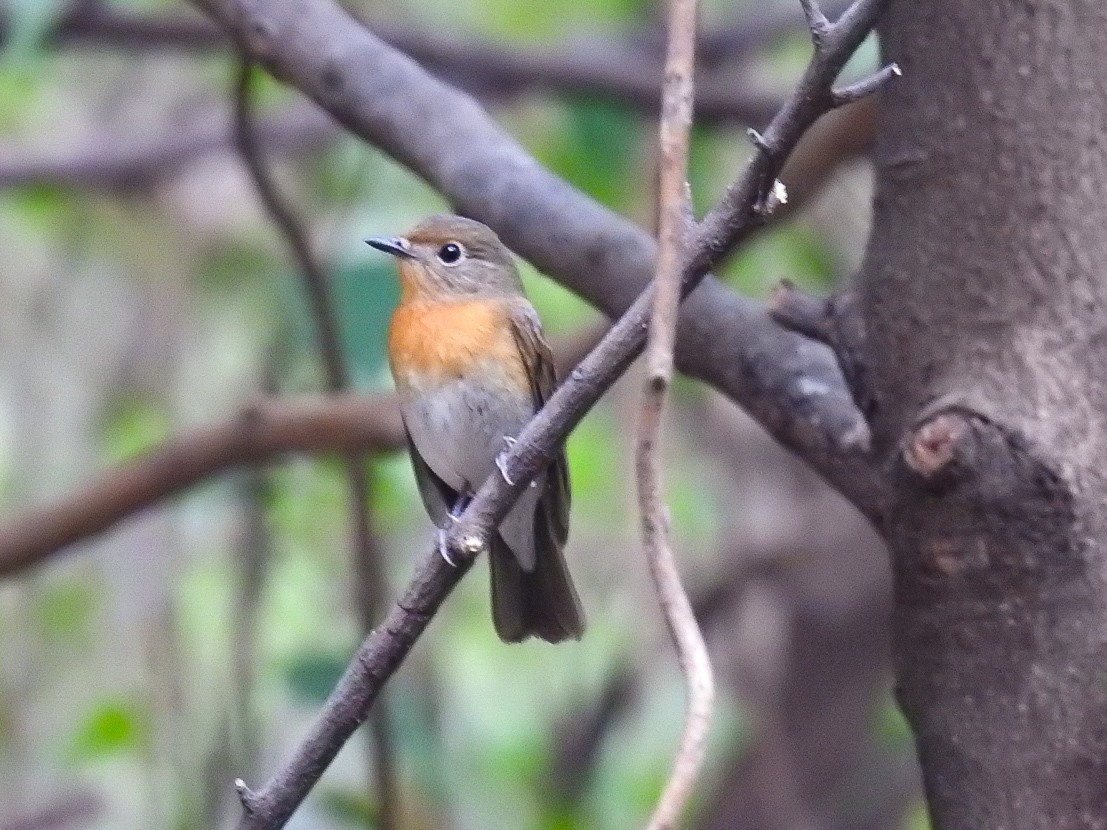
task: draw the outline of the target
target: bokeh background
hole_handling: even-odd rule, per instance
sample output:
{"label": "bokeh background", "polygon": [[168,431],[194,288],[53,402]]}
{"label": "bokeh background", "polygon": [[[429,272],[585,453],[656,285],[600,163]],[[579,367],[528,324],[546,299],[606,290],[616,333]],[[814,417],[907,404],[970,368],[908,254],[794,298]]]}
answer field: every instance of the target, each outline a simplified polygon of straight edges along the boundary
{"label": "bokeh background", "polygon": [[[4,526],[189,429],[232,419],[260,395],[303,396],[326,386],[304,282],[235,149],[232,127],[237,58],[187,3],[156,0],[6,0],[0,22],[0,540]],[[364,631],[351,555],[348,480],[340,458],[287,457],[221,474],[0,581],[0,830],[63,828],[215,828],[234,824],[234,778],[261,783],[302,735]],[[668,496],[682,569],[707,632],[721,687],[712,748],[687,824],[697,828],[925,828],[911,741],[891,699],[887,651],[888,573],[882,548],[864,521],[725,399],[701,385],[678,382],[666,440]],[[640,379],[632,370],[568,441],[575,504],[569,558],[591,626],[580,644],[502,646],[491,629],[483,564],[464,581],[387,691],[383,702],[394,743],[396,828],[627,828],[643,824],[668,773],[683,714],[683,684],[652,596],[640,547],[630,460]],[[346,6],[478,97],[539,161],[598,200],[647,227],[652,225],[656,127],[648,96],[556,78],[559,57],[660,60],[662,7],[651,0],[420,0],[350,3]],[[391,264],[360,241],[368,234],[394,234],[449,205],[411,174],[337,127],[299,96],[258,72],[253,82],[260,148],[330,278],[345,361],[357,391],[388,393],[383,334],[397,293]],[[694,129],[691,178],[697,213],[712,205],[751,151],[745,133],[786,94],[810,52],[796,1],[705,2],[703,83],[724,101]],[[783,278],[825,293],[846,277],[862,257],[870,195],[865,118],[857,116],[815,167],[784,178],[804,204],[732,257],[718,275],[739,291],[759,298]],[[365,458],[374,538],[392,596],[432,540],[405,455]],[[358,733],[289,826],[302,829],[379,827],[380,805],[367,737]],[[601,316],[521,261],[526,287],[560,353],[577,354],[595,338]],[[873,66],[877,48],[869,42],[846,73]]]}

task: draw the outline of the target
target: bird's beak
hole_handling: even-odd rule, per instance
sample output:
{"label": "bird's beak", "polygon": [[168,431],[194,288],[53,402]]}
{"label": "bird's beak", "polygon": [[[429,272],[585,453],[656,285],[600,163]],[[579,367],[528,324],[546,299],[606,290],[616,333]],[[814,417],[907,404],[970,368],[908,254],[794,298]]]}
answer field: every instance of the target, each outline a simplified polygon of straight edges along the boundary
{"label": "bird's beak", "polygon": [[400,237],[372,237],[364,240],[368,245],[381,251],[401,259],[414,259],[415,257],[411,250],[411,246],[407,239]]}

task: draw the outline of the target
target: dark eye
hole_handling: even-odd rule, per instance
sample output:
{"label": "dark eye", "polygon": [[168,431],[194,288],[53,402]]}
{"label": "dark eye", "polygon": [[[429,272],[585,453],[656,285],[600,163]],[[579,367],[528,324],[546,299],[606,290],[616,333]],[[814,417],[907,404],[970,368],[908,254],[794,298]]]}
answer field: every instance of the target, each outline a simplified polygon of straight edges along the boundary
{"label": "dark eye", "polygon": [[463,250],[459,244],[451,242],[444,245],[437,251],[437,258],[443,263],[449,265],[457,263],[463,257]]}

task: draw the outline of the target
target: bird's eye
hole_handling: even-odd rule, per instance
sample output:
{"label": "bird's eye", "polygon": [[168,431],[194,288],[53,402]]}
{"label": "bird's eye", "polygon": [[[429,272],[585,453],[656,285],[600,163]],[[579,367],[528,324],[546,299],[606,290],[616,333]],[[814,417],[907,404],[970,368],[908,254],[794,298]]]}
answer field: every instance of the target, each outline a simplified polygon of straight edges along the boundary
{"label": "bird's eye", "polygon": [[462,259],[464,252],[462,248],[459,244],[451,242],[444,245],[437,251],[437,257],[443,264],[450,265],[456,264]]}

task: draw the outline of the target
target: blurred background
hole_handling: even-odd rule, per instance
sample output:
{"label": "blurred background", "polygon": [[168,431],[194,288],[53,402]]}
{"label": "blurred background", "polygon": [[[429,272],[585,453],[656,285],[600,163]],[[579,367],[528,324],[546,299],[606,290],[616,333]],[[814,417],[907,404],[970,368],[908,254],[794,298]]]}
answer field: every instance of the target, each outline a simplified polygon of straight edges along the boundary
{"label": "blurred background", "polygon": [[[0,779],[0,830],[230,827],[239,810],[231,781],[264,782],[302,735],[372,619],[366,606],[390,600],[433,538],[404,453],[365,456],[368,567],[355,563],[348,460],[332,456],[284,455],[220,470],[99,532],[22,562],[13,558],[18,534],[50,535],[58,514],[36,509],[83,496],[99,477],[197,429],[233,422],[252,401],[318,394],[329,386],[306,281],[245,163],[234,129],[238,59],[214,28],[187,3],[158,0],[8,0],[0,5]],[[643,824],[668,773],[683,717],[683,684],[653,598],[640,548],[630,456],[640,378],[632,370],[568,441],[575,510],[568,556],[591,626],[580,644],[503,646],[489,622],[487,569],[478,562],[386,691],[377,733],[356,735],[289,826],[296,828],[628,828]],[[697,828],[926,828],[911,740],[891,700],[887,626],[889,581],[883,548],[864,520],[716,392],[681,380],[670,415],[666,476],[678,554],[711,647],[720,687],[712,747],[686,826]],[[652,0],[416,0],[351,3],[346,8],[435,73],[475,94],[536,158],[575,186],[646,227],[652,224],[662,5]],[[384,332],[397,293],[391,264],[360,241],[367,235],[400,233],[424,215],[450,207],[425,185],[259,70],[251,79],[257,151],[330,282],[342,362],[354,390],[387,395]],[[870,115],[863,105],[831,115],[814,131],[785,175],[794,210],[730,259],[718,274],[736,290],[759,298],[784,277],[819,292],[829,291],[859,263],[868,226]],[[810,50],[796,0],[707,1],[702,13],[700,100],[690,172],[698,214],[713,204],[751,151],[745,128],[764,124],[802,69]],[[598,336],[600,315],[521,262],[527,288],[563,361],[580,355]],[[877,48],[869,42],[846,74],[874,66]],[[386,769],[372,759],[382,741],[392,746]]]}

